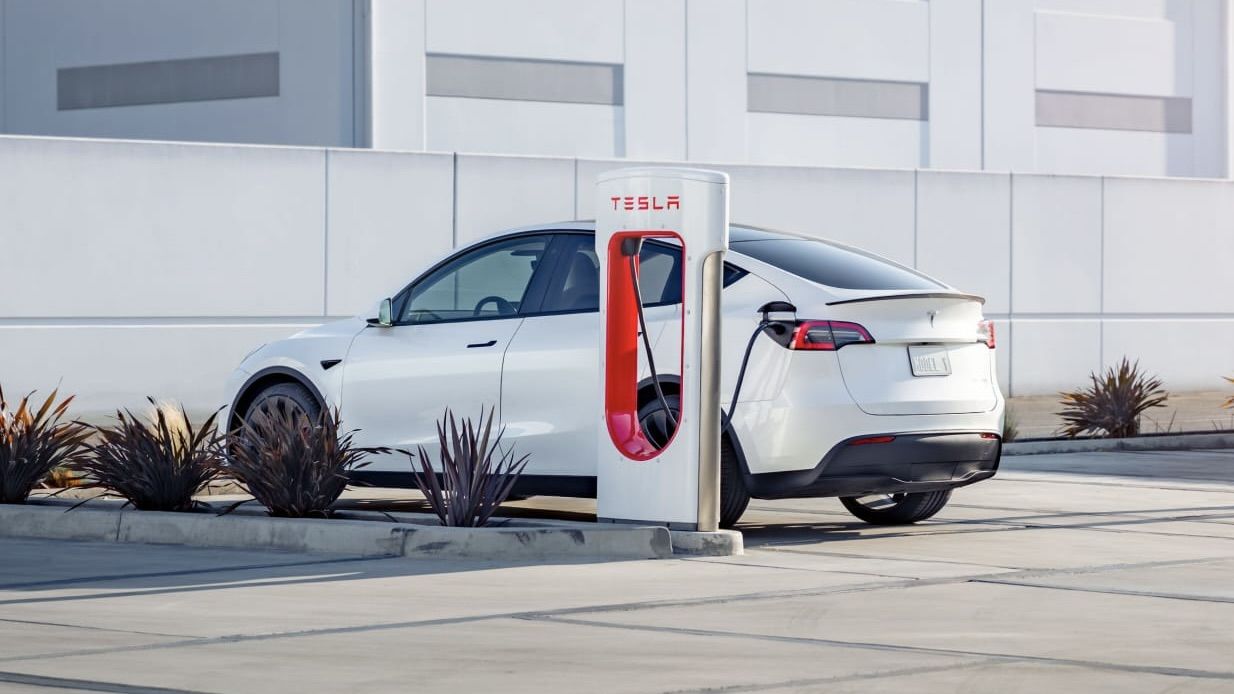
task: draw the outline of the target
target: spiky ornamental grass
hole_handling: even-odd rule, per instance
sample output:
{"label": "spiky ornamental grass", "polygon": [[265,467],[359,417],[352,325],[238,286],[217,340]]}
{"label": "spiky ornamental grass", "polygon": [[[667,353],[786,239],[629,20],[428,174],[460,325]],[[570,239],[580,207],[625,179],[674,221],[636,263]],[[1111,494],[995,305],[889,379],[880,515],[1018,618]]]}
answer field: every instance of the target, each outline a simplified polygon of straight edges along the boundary
{"label": "spiky ornamental grass", "polygon": [[1168,397],[1159,378],[1140,373],[1138,361],[1132,364],[1124,357],[1116,367],[1109,367],[1100,378],[1096,373],[1090,374],[1091,385],[1085,389],[1060,394],[1064,409],[1057,413],[1066,422],[1062,432],[1071,439],[1086,432],[1113,438],[1123,438],[1139,435],[1140,417],[1147,409],[1164,406]]}
{"label": "spiky ornamental grass", "polygon": [[86,487],[100,489],[125,499],[139,510],[168,511],[192,511],[197,505],[193,497],[218,475],[221,451],[215,425],[216,413],[212,415],[198,428],[194,428],[183,406],[177,407],[147,398],[153,407],[149,415],[144,419],[127,410],[116,412],[116,425],[94,427],[97,436],[94,443],[87,444],[88,453],[74,467],[92,481]]}
{"label": "spiky ornamental grass", "polygon": [[[1234,408],[1234,396],[1230,396],[1222,405],[1222,407],[1227,408]],[[1234,378],[1228,377],[1223,377],[1227,381],[1234,384]]]}
{"label": "spiky ornamental grass", "polygon": [[373,450],[352,446],[352,432],[340,433],[339,411],[323,409],[316,423],[298,409],[290,408],[280,402],[264,406],[249,416],[239,429],[231,433],[226,449],[225,472],[234,476],[241,485],[275,517],[324,517],[349,483],[349,472],[368,465],[362,459]]}
{"label": "spiky ornamental grass", "polygon": [[52,470],[72,462],[92,433],[88,427],[76,422],[62,422],[63,418],[74,396],[70,396],[56,404],[58,390],[54,391],[35,410],[30,403],[31,393],[22,398],[15,410],[11,410],[0,387],[0,503],[23,503],[33,488],[49,475]]}
{"label": "spiky ornamental grass", "polygon": [[527,454],[516,460],[511,450],[495,458],[504,428],[490,441],[495,410],[490,409],[487,418],[482,411],[477,425],[468,418],[459,427],[452,412],[447,408],[443,419],[436,424],[440,448],[440,475],[434,468],[426,450],[421,446],[415,455],[408,451],[400,451],[410,457],[417,483],[433,511],[445,526],[480,527],[486,525],[494,512],[507,499],[528,461]]}

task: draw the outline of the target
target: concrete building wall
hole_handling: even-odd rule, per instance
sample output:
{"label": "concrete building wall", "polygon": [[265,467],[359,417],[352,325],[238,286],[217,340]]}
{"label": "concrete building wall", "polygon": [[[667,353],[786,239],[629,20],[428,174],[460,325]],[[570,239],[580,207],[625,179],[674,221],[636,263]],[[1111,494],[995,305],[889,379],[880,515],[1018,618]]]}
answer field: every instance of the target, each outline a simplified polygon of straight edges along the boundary
{"label": "concrete building wall", "polygon": [[760,164],[1227,178],[1231,156],[1229,0],[578,0],[109,0],[0,0],[0,131],[24,134],[372,147],[377,149]]}
{"label": "concrete building wall", "polygon": [[17,134],[348,146],[358,145],[355,118],[353,44],[357,15],[352,0],[111,0],[96,3],[73,0],[0,0],[0,66],[5,77],[0,87],[0,131]]}
{"label": "concrete building wall", "polygon": [[[0,351],[0,383],[11,393],[56,386],[78,393],[85,411],[140,404],[146,394],[182,399],[195,409],[216,406],[225,375],[252,348],[310,325],[368,310],[450,248],[511,226],[594,215],[593,185],[597,173],[632,162],[618,160],[411,153],[327,149],[0,137]],[[1234,249],[1226,222],[1234,212],[1234,182],[1224,181],[764,166],[710,165],[732,175],[732,219],[852,243],[925,270],[960,288],[987,296],[987,315],[999,322],[1000,383],[1012,395],[1047,393],[1080,384],[1090,371],[1129,355],[1178,390],[1212,389],[1233,369],[1228,348],[1234,335],[1225,271]]]}
{"label": "concrete building wall", "polygon": [[[667,0],[598,0],[582,3],[565,0],[371,0],[380,43],[374,46],[374,71],[399,71],[398,85],[426,84],[421,92],[398,94],[390,107],[373,109],[374,146],[490,153],[703,161],[788,165],[1211,177],[1228,176],[1229,78],[1226,0]],[[584,83],[603,90],[609,78],[596,65],[617,70],[622,84],[607,99],[587,95]],[[448,70],[444,61],[460,57],[485,58],[468,71]],[[556,70],[574,71],[578,84],[554,90]],[[404,46],[393,64],[385,60],[386,46]],[[374,80],[375,101],[386,85]],[[401,17],[384,27],[382,17]]]}

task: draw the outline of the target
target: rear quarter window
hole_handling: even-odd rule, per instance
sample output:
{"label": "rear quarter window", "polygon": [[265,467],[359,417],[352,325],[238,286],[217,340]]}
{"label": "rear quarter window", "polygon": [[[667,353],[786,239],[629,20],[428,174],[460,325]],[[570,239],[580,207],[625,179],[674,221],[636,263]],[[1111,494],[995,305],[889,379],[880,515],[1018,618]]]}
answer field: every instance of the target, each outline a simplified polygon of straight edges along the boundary
{"label": "rear quarter window", "polygon": [[932,290],[946,287],[924,275],[864,253],[818,240],[800,239],[768,239],[732,242],[731,246],[733,250],[808,280],[834,288],[865,290]]}

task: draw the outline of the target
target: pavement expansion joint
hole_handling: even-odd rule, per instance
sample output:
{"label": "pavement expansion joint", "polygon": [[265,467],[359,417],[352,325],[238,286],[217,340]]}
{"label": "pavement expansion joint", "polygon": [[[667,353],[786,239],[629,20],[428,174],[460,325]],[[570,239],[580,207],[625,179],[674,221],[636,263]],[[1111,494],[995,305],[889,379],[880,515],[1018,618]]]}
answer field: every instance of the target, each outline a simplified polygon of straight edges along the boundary
{"label": "pavement expansion joint", "polygon": [[784,681],[695,689],[671,690],[664,694],[682,694],[737,693],[795,689],[802,687],[882,679],[893,677],[903,677],[978,668],[1008,662],[1001,658],[985,658],[941,665],[910,667],[912,668],[889,669],[826,677],[797,679]]}
{"label": "pavement expansion joint", "polygon": [[930,647],[885,643],[853,641],[694,628],[690,627],[651,625],[636,625],[562,617],[547,620],[556,622],[615,629],[671,633],[696,636],[759,640],[788,643],[942,656],[987,658],[1010,662],[1031,662],[1055,665],[1065,665],[1093,669],[1209,679],[1234,680],[1234,672],[1147,665],[1136,665],[1099,661],[1019,654]]}
{"label": "pavement expansion joint", "polygon": [[388,560],[396,557],[344,557],[277,563],[253,564],[207,567],[207,568],[157,572],[124,573],[61,579],[4,584],[0,584],[0,590],[9,590],[73,585],[77,584],[119,580],[172,577],[231,572],[249,571],[344,563]]}
{"label": "pavement expansion joint", "polygon": [[197,690],[189,690],[158,687],[151,687],[121,683],[24,674],[22,673],[0,671],[0,683],[16,684],[65,690],[96,692],[112,692],[128,694],[206,694]]}
{"label": "pavement expansion joint", "polygon": [[1219,596],[1207,596],[1123,589],[1057,585],[995,578],[984,578],[980,579],[971,579],[970,583],[979,583],[1005,585],[1038,589],[1125,596],[1213,603],[1223,603],[1234,604],[1234,598]]}
{"label": "pavement expansion joint", "polygon": [[5,623],[39,626],[57,627],[89,631],[169,638],[180,639],[197,638],[187,634],[176,634],[95,626],[72,624],[67,623],[37,620],[28,620],[0,617],[0,622]]}

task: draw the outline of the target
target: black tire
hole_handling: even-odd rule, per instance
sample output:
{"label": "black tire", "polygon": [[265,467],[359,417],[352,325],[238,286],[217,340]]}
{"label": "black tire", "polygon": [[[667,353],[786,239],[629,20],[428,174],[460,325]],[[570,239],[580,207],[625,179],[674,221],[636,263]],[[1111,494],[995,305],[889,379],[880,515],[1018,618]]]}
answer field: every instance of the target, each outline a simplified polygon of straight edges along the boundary
{"label": "black tire", "polygon": [[940,511],[947,503],[951,495],[950,489],[936,491],[915,493],[900,493],[882,496],[880,505],[871,505],[870,501],[862,502],[875,495],[860,497],[842,497],[841,501],[847,510],[860,520],[876,525],[901,525],[910,524],[930,518]]}
{"label": "black tire", "polygon": [[[719,512],[719,523],[721,528],[731,528],[738,522],[748,505],[750,497],[744,485],[736,452],[728,437],[721,436],[720,465],[721,482]],[[640,424],[649,440],[659,448],[670,438],[675,428],[665,415],[663,407],[658,398],[653,398],[639,409],[638,416]],[[665,395],[665,400],[675,419],[680,415],[680,397],[675,394]]]}
{"label": "black tire", "polygon": [[299,411],[307,416],[311,422],[318,422],[321,411],[321,405],[307,388],[297,383],[285,382],[266,387],[255,396],[245,411],[244,417],[246,421],[254,413],[263,408],[286,408]]}

